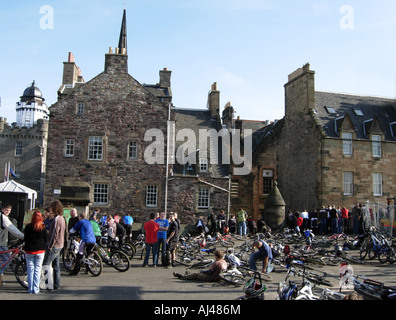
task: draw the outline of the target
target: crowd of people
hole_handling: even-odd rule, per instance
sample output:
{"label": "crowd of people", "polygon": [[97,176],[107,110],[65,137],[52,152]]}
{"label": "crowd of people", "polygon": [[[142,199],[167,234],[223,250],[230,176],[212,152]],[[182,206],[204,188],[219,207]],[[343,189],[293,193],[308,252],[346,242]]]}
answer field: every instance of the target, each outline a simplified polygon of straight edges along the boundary
{"label": "crowd of people", "polygon": [[[53,290],[58,290],[60,286],[60,254],[68,240],[68,234],[74,234],[78,232],[81,239],[75,268],[71,274],[78,274],[80,267],[80,262],[85,250],[90,250],[102,234],[101,227],[107,227],[109,238],[118,239],[121,244],[123,239],[132,239],[132,232],[133,218],[128,214],[120,216],[116,215],[100,214],[100,210],[96,208],[88,218],[85,212],[78,214],[75,208],[71,208],[68,223],[63,215],[64,210],[61,201],[55,200],[42,212],[35,210],[29,223],[22,232],[12,223],[8,217],[12,209],[11,205],[7,204],[1,209],[0,251],[7,251],[8,233],[17,238],[24,241],[25,247],[28,278],[28,293],[39,293],[42,271],[52,266],[53,272]],[[309,213],[305,210],[301,212],[288,212],[286,222],[289,228],[303,233],[307,228],[323,235],[344,233],[357,235],[364,230],[364,222],[363,215],[365,208],[357,203],[352,210],[339,206],[329,205]],[[177,246],[179,242],[180,222],[175,212],[170,212],[167,217],[165,212],[156,213],[152,212],[143,226],[145,237],[146,251],[142,267],[148,267],[150,255],[152,258],[152,266],[157,267],[161,261],[161,265],[170,268],[174,266]],[[223,209],[216,215],[213,211],[206,217],[200,216],[196,223],[197,231],[206,235],[220,233],[225,234],[254,235],[266,225],[261,219],[257,221],[247,214],[245,210],[241,208],[236,215],[231,215],[228,221]],[[271,259],[271,251],[263,241],[254,244],[258,251],[251,255],[250,262],[252,270],[256,268],[256,262],[259,257],[263,260],[262,272],[265,273],[268,265],[268,258]],[[218,263],[204,275],[191,275],[187,277],[174,274],[181,279],[201,278],[210,279],[218,279],[219,270],[224,266],[223,252],[215,251],[215,258]],[[0,254],[0,258],[3,262],[8,259],[10,253]],[[0,270],[0,288],[2,285],[2,276],[7,266]]]}
{"label": "crowd of people", "polygon": [[228,220],[228,221],[223,209],[217,214],[210,212],[207,217],[200,216],[196,222],[196,226],[200,234],[201,233],[210,234],[212,235],[217,233],[226,234],[237,234],[242,236],[255,235],[265,225],[264,221],[260,218],[257,222],[253,217],[248,215],[246,211],[242,207],[236,214],[232,214]]}
{"label": "crowd of people", "polygon": [[364,213],[366,209],[362,204],[356,203],[354,207],[350,210],[348,208],[334,205],[323,206],[319,209],[308,213],[307,210],[294,212],[290,211],[287,214],[287,218],[286,220],[288,228],[302,232],[308,229],[313,230],[315,233],[323,235],[332,234],[341,234],[341,233],[357,235],[363,233],[365,229],[365,224]]}

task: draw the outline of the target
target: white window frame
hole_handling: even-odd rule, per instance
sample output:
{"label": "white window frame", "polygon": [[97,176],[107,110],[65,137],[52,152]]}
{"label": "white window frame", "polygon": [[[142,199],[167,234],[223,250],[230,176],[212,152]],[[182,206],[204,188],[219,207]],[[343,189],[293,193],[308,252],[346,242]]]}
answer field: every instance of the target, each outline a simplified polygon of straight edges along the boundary
{"label": "white window frame", "polygon": [[157,207],[158,205],[158,186],[156,185],[147,185],[146,188],[146,198],[145,202],[146,207]]}
{"label": "white window frame", "polygon": [[103,159],[104,141],[103,137],[97,136],[91,136],[89,137],[88,146],[88,160],[91,161],[102,161]]}
{"label": "white window frame", "polygon": [[128,159],[137,159],[138,153],[138,145],[137,141],[130,141],[128,145]]}
{"label": "white window frame", "polygon": [[21,141],[16,141],[15,146],[15,156],[19,157],[23,155],[23,142]]}
{"label": "white window frame", "polygon": [[208,159],[206,158],[199,158],[199,164],[200,172],[208,172]]}
{"label": "white window frame", "polygon": [[75,140],[73,139],[65,139],[65,143],[64,154],[65,157],[74,157],[74,152]]}
{"label": "white window frame", "polygon": [[344,132],[343,134],[342,132],[343,150],[343,155],[347,156],[351,156],[353,153],[353,145],[352,147],[353,134],[349,132]]}
{"label": "white window frame", "polygon": [[84,111],[85,107],[85,104],[83,102],[79,102],[77,103],[76,114],[79,115],[83,115],[85,110]]}
{"label": "white window frame", "polygon": [[373,173],[372,177],[373,179],[373,196],[382,196],[383,194],[383,177],[382,173]]}
{"label": "white window frame", "polygon": [[354,173],[352,172],[343,172],[343,195],[353,195],[354,190]]}
{"label": "white window frame", "polygon": [[373,157],[377,158],[381,158],[382,156],[382,144],[381,146],[382,139],[381,135],[372,135],[372,147]]}
{"label": "white window frame", "polygon": [[104,183],[95,183],[94,186],[94,204],[97,205],[106,205],[108,204],[109,196],[109,185]]}
{"label": "white window frame", "polygon": [[210,188],[208,188],[200,187],[198,190],[198,209],[208,209],[210,205]]}

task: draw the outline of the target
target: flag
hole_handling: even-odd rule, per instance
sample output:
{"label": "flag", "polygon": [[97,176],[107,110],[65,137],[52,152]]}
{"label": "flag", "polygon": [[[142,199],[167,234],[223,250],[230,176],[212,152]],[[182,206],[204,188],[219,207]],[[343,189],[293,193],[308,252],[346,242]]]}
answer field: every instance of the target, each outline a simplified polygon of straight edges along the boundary
{"label": "flag", "polygon": [[13,178],[17,178],[17,177],[15,173],[11,167],[10,168],[9,173],[10,171],[10,173]]}

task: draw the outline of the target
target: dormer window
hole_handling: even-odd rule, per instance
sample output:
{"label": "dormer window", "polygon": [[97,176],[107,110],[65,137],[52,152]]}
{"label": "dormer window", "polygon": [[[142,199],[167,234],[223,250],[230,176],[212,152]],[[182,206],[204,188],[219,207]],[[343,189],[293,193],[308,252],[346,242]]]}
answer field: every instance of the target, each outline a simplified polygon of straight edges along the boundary
{"label": "dormer window", "polygon": [[364,116],[364,114],[361,109],[353,109],[355,114],[358,116]]}
{"label": "dormer window", "polygon": [[334,108],[332,107],[325,106],[325,110],[326,110],[328,114],[336,114],[336,112]]}

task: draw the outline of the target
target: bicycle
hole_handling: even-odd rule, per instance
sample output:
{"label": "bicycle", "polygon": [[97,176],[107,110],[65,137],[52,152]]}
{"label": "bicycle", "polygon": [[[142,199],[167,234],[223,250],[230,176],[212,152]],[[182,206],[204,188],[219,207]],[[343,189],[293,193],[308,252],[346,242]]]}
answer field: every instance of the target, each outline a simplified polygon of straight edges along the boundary
{"label": "bicycle", "polygon": [[108,251],[107,250],[96,243],[94,247],[94,250],[98,253],[102,260],[105,264],[113,267],[117,270],[121,272],[124,272],[130,269],[130,262],[129,258],[123,251],[112,248]]}
{"label": "bicycle", "polygon": [[[95,251],[91,250],[88,253],[85,246],[83,255],[80,262],[80,268],[86,267],[88,272],[93,276],[96,277],[100,275],[103,269],[103,265],[102,260],[99,254]],[[77,259],[77,255],[79,248],[80,243],[78,242],[79,238],[75,236],[71,236],[69,239],[73,241],[68,241],[68,245],[70,242],[70,246],[67,249],[63,257],[63,261],[65,268],[69,271],[74,271],[75,266]]]}
{"label": "bicycle", "polygon": [[[314,294],[314,285],[309,281],[305,279],[305,269],[303,273],[297,271],[292,267],[290,267],[285,278],[283,282],[279,283],[277,291],[279,300],[321,300],[321,296],[317,294]],[[300,284],[295,281],[290,280],[291,275],[295,275],[302,276],[302,283]]]}
{"label": "bicycle", "polygon": [[356,264],[364,264],[365,262],[357,257],[354,256],[347,253],[346,252],[337,242],[334,246],[334,250],[323,250],[319,252],[323,254],[324,255],[320,259],[326,264],[330,266],[336,266],[342,263],[343,262],[350,262]]}
{"label": "bicycle", "polygon": [[28,288],[27,277],[27,269],[25,257],[25,253],[23,250],[23,243],[13,248],[6,250],[0,252],[0,254],[4,254],[11,253],[7,260],[0,266],[0,269],[6,270],[12,263],[16,263],[12,269],[15,275],[17,281],[22,287],[26,289]]}
{"label": "bicycle", "polygon": [[[379,282],[369,279],[364,276],[357,276],[352,278],[354,286],[354,290],[361,295],[367,299],[372,300],[396,300],[396,289],[394,288],[385,286],[383,283]],[[360,281],[359,278],[363,278],[363,281]]]}

